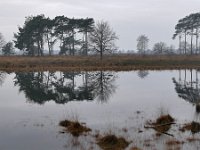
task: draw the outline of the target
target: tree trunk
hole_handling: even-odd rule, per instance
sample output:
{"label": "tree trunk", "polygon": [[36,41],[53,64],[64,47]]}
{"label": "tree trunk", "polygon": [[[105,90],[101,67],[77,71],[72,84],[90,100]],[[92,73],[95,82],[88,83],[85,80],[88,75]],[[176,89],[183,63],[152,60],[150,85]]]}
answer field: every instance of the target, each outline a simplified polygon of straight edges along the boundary
{"label": "tree trunk", "polygon": [[100,58],[102,61],[103,57],[103,48],[101,44],[100,49]]}
{"label": "tree trunk", "polygon": [[187,34],[185,29],[185,45],[184,50],[185,48],[185,53],[186,55],[187,43]]}
{"label": "tree trunk", "polygon": [[103,33],[101,31],[100,44],[100,57],[102,61],[103,58]]}
{"label": "tree trunk", "polygon": [[85,44],[86,49],[85,53],[87,57],[88,53],[88,39],[87,30],[85,33],[85,42],[86,46]]}
{"label": "tree trunk", "polygon": [[190,74],[191,78],[191,87],[193,87],[193,78],[192,69],[190,69],[191,76]]}
{"label": "tree trunk", "polygon": [[51,48],[49,38],[48,33],[47,35],[47,41],[49,52],[50,57],[51,55]]}
{"label": "tree trunk", "polygon": [[37,41],[38,47],[38,56],[40,56],[40,45],[39,40]]}
{"label": "tree trunk", "polygon": [[191,56],[193,53],[193,30],[192,28],[191,35]]}
{"label": "tree trunk", "polygon": [[44,42],[40,41],[40,55],[43,56],[43,43]]}
{"label": "tree trunk", "polygon": [[75,83],[75,73],[73,71],[72,80],[72,89],[74,95]]}
{"label": "tree trunk", "polygon": [[198,33],[198,29],[196,29],[196,56],[198,53],[198,40],[199,36]]}
{"label": "tree trunk", "polygon": [[74,57],[75,54],[75,47],[74,34],[74,30],[72,30],[72,41],[73,39],[72,44],[72,53]]}
{"label": "tree trunk", "polygon": [[196,69],[196,88],[198,91],[198,73]]}
{"label": "tree trunk", "polygon": [[180,34],[179,39],[179,50],[180,56],[182,54],[181,43],[181,38],[182,38]]}

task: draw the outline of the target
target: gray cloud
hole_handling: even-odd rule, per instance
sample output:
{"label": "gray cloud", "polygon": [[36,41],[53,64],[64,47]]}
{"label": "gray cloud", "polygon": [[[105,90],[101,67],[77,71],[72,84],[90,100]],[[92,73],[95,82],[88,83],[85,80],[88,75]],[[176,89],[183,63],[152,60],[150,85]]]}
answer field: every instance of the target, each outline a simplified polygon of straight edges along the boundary
{"label": "gray cloud", "polygon": [[100,20],[103,19],[109,21],[113,28],[119,36],[120,38],[118,42],[119,47],[123,49],[136,49],[136,38],[141,34],[146,34],[150,39],[150,47],[156,42],[161,41],[167,42],[169,44],[176,44],[176,41],[172,41],[171,38],[174,31],[174,27],[178,20],[180,18],[191,13],[199,11],[200,1],[198,0],[108,0],[42,0],[0,0],[0,30],[6,38],[6,40],[12,40],[13,36],[13,32],[17,31],[17,25],[23,25],[25,16],[43,14],[52,18],[58,15],[65,15],[69,17],[92,17],[96,20]]}

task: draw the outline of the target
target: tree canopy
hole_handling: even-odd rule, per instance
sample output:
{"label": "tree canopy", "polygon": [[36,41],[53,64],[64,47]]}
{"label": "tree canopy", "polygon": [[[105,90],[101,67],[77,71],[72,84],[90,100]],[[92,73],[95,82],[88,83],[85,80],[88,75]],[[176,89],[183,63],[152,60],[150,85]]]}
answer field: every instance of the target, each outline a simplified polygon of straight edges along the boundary
{"label": "tree canopy", "polygon": [[14,54],[14,50],[13,43],[11,42],[6,43],[2,48],[2,51],[3,55],[9,56],[7,55],[13,55]]}
{"label": "tree canopy", "polygon": [[117,48],[115,44],[115,42],[118,38],[115,32],[113,31],[108,23],[109,22],[101,21],[99,22],[97,22],[96,26],[94,28],[93,32],[90,33],[90,40],[93,51],[94,49],[97,53],[101,54],[100,55],[101,60],[103,58],[103,54],[107,52],[111,53],[116,50],[117,50]]}
{"label": "tree canopy", "polygon": [[140,54],[145,54],[145,52],[148,48],[148,44],[149,40],[147,36],[145,35],[140,35],[137,39],[137,49]]}
{"label": "tree canopy", "polygon": [[184,36],[185,44],[184,48],[185,47],[184,52],[186,55],[187,50],[186,49],[187,45],[186,47],[187,41],[187,36],[189,35],[191,39],[190,42],[190,54],[194,54],[193,49],[193,37],[196,36],[196,54],[197,54],[199,50],[198,43],[199,36],[200,20],[200,13],[195,13],[191,14],[185,17],[180,19],[175,27],[175,32],[173,36],[173,40],[174,39],[178,36],[179,36],[179,46],[181,42],[181,38],[183,34]]}
{"label": "tree canopy", "polygon": [[[80,19],[70,18],[63,16],[57,16],[53,19],[46,17],[42,14],[43,15],[32,16],[26,17],[25,23],[22,27],[18,27],[18,32],[14,34],[15,40],[14,39],[15,47],[17,48],[24,51],[25,52],[29,55],[31,55],[36,56],[34,55],[42,56],[44,53],[44,45],[46,44],[48,48],[50,56],[53,52],[53,47],[59,40],[60,42],[59,46],[60,48],[60,54],[66,54],[75,55],[75,53],[82,50],[87,56],[88,44],[87,37],[88,33],[92,32],[94,22],[93,18]],[[84,40],[76,39],[76,34],[79,34],[78,33],[82,34],[85,36]],[[76,50],[76,46],[80,46],[79,50],[78,47]]]}
{"label": "tree canopy", "polygon": [[1,32],[0,35],[0,50],[1,50],[5,42],[4,38]]}

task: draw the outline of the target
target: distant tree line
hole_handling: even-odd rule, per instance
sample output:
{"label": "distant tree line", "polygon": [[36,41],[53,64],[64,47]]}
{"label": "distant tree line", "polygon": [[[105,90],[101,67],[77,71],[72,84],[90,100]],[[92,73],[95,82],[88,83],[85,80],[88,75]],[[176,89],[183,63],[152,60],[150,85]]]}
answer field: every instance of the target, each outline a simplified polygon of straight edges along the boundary
{"label": "distant tree line", "polygon": [[[92,54],[99,53],[101,60],[104,54],[108,53],[112,53],[117,50],[115,43],[118,37],[107,22],[103,21],[98,22],[95,24],[94,18],[69,18],[65,16],[56,16],[55,18],[51,19],[42,14],[43,15],[32,16],[26,17],[23,27],[18,27],[18,32],[14,34],[14,43],[16,48],[24,52],[24,54],[32,56],[43,56],[48,50],[48,55],[52,55],[56,48],[59,52],[60,55],[82,55],[87,56],[88,54]],[[175,32],[172,39],[179,38],[179,48],[177,49],[172,45],[168,45],[164,42],[161,41],[154,44],[152,50],[148,49],[149,38],[145,35],[140,35],[137,39],[137,49],[139,54],[153,54],[157,55],[170,54],[200,54],[199,32],[200,34],[200,13],[193,13],[179,20],[175,27]],[[8,55],[13,54],[13,46],[12,42],[5,43],[2,34],[0,34],[0,49],[4,55]]]}
{"label": "distant tree line", "polygon": [[[191,55],[196,54],[200,54],[200,45],[199,41],[200,25],[200,13],[193,13],[179,20],[175,27],[175,32],[173,36],[173,39],[177,38],[178,36],[179,40],[179,45],[177,51],[173,45],[167,46],[168,45],[164,42],[159,42],[155,43],[152,49],[153,50],[148,49],[148,45],[149,39],[146,35],[140,35],[137,39],[137,49],[139,54],[156,54],[160,55],[167,54],[189,54]],[[189,42],[188,40],[189,38]]]}
{"label": "distant tree line", "polygon": [[22,27],[18,27],[18,32],[14,34],[14,39],[15,47],[27,53],[27,55],[36,56],[44,56],[45,45],[47,45],[49,55],[52,55],[55,44],[59,45],[59,54],[62,55],[88,55],[88,52],[91,51],[96,52],[100,54],[101,58],[103,57],[103,53],[108,52],[111,50],[115,49],[114,42],[117,38],[116,33],[112,30],[107,22],[103,21],[97,23],[96,26],[93,18],[79,19],[74,18],[70,18],[63,16],[56,16],[53,20],[43,15],[38,15],[36,16],[32,16],[26,17],[25,23]]}
{"label": "distant tree line", "polygon": [[149,38],[146,35],[142,34],[144,35],[140,35],[137,39],[137,47],[138,53],[143,55],[145,54],[160,55],[169,55],[176,54],[175,47],[173,45],[167,46],[168,45],[164,42],[158,42],[154,44],[152,50],[148,49]]}

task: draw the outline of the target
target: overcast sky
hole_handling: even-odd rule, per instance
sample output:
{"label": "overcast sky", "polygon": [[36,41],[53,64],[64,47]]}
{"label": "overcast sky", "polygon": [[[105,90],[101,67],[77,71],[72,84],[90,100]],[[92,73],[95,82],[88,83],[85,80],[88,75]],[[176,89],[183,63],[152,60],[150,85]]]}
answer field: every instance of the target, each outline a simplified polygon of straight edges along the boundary
{"label": "overcast sky", "polygon": [[119,37],[117,44],[120,49],[136,49],[136,40],[139,35],[144,34],[148,36],[150,40],[149,47],[150,49],[155,42],[163,41],[169,44],[175,44],[176,46],[177,41],[170,40],[174,31],[174,27],[179,19],[191,13],[195,13],[200,11],[200,0],[0,0],[0,31],[4,36],[7,41],[13,40],[13,33],[17,31],[17,26],[22,26],[24,22],[26,16],[33,15],[43,14],[52,18],[59,15],[64,15],[68,17],[83,18],[89,17],[93,17],[95,21],[104,19],[102,20],[108,21],[115,31]]}

